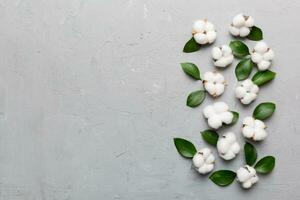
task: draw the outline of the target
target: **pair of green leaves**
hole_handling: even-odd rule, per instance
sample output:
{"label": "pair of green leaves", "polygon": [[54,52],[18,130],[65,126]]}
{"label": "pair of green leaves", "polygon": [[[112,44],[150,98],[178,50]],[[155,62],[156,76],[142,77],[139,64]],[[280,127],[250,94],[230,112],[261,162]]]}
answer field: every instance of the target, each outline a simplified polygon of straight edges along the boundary
{"label": "pair of green leaves", "polygon": [[[248,143],[247,142],[244,146],[244,150],[246,162],[249,166],[255,165],[254,167],[257,172],[263,174],[267,174],[271,172],[274,168],[275,166],[275,158],[272,156],[268,156],[264,157],[257,162],[256,165],[255,163],[257,159],[257,152],[255,148],[252,144]],[[220,186],[227,186],[231,184],[234,180],[236,176],[236,173],[232,171],[228,170],[220,170],[218,171],[214,171],[209,178],[216,184]]]}
{"label": "pair of green leaves", "polygon": [[254,167],[257,172],[263,174],[267,174],[271,172],[274,169],[275,165],[275,158],[272,156],[268,156],[264,157],[261,159],[255,164],[256,160],[257,160],[257,151],[255,147],[251,144],[247,142],[246,143],[244,146],[245,159],[247,164],[251,166],[254,165],[254,164],[256,165]]}
{"label": "pair of green leaves", "polygon": [[[193,108],[199,106],[204,100],[206,96],[206,92],[203,90],[198,90],[193,92],[188,95],[186,105]],[[189,76],[194,79],[197,80],[201,80],[200,73],[200,71],[196,65],[192,63],[186,62],[188,63],[181,63],[182,70]]]}
{"label": "pair of green leaves", "polygon": [[256,107],[254,110],[253,115],[254,118],[260,120],[264,120],[270,117],[274,112],[276,108],[276,105],[274,103],[270,102],[264,102],[262,103],[261,103],[257,106]]}

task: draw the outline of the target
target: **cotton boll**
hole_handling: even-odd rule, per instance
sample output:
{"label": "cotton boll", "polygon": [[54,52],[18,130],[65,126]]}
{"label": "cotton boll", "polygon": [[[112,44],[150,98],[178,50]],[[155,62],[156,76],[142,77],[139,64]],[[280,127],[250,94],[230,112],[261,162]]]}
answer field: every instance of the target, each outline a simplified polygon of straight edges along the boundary
{"label": "cotton boll", "polygon": [[214,60],[214,65],[218,67],[225,67],[229,65],[233,62],[233,57],[231,48],[227,45],[223,45],[220,47],[214,47],[212,51],[212,56]]}
{"label": "cotton boll", "polygon": [[259,141],[264,140],[267,136],[266,127],[263,121],[256,119],[255,119],[252,117],[246,117],[243,121],[243,125],[242,130],[243,136],[246,138],[251,139],[254,141]]}
{"label": "cotton boll", "polygon": [[224,123],[229,124],[231,123],[233,119],[233,115],[231,111],[229,111],[229,108],[227,104],[223,102],[217,102],[212,105],[209,105],[204,108],[203,113],[206,119],[207,117],[208,121],[208,125],[212,128],[216,129],[220,128],[223,124]]}
{"label": "cotton boll", "polygon": [[211,96],[216,97],[220,95],[224,92],[225,87],[225,83],[224,78],[220,73],[214,72],[206,72],[204,75],[203,81],[203,85],[205,89]]}
{"label": "cotton boll", "polygon": [[208,173],[213,170],[214,166],[214,162],[215,160],[214,156],[209,148],[204,148],[200,150],[193,156],[193,165],[200,174],[204,174]]}
{"label": "cotton boll", "polygon": [[217,145],[217,149],[220,156],[222,158],[226,160],[230,160],[236,157],[240,150],[240,146],[237,142],[234,133],[230,132],[228,132],[218,139]]}
{"label": "cotton boll", "polygon": [[248,165],[245,165],[245,166],[238,169],[237,172],[237,179],[241,184],[243,188],[248,189],[252,187],[259,179],[254,168]]}
{"label": "cotton boll", "polygon": [[235,92],[235,96],[240,100],[242,104],[249,104],[256,99],[257,95],[259,91],[259,87],[252,82],[252,80],[248,79],[246,79],[240,83],[238,87],[236,87]]}
{"label": "cotton boll", "polygon": [[251,54],[251,59],[257,66],[259,71],[264,71],[270,68],[271,64],[271,62],[274,58],[274,53],[272,49],[270,49],[266,43],[262,41],[260,41],[255,45],[254,49]]}
{"label": "cotton boll", "polygon": [[193,25],[192,33],[196,42],[202,45],[214,42],[216,38],[217,35],[216,32],[214,25],[210,22],[206,20],[197,20]]}
{"label": "cotton boll", "polygon": [[247,16],[243,14],[237,14],[233,19],[231,24],[229,28],[229,32],[234,36],[244,37],[248,36],[251,30],[251,29],[254,25],[254,20],[251,16]]}

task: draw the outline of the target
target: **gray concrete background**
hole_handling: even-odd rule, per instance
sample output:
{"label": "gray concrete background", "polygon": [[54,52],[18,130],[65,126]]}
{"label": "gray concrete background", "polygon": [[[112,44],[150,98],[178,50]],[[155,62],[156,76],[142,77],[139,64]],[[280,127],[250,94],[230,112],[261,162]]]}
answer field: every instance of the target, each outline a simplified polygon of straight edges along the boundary
{"label": "gray concrete background", "polygon": [[[299,180],[300,155],[299,134],[300,88],[299,51],[300,39],[299,18],[300,2],[295,0],[254,0],[250,1],[188,0],[119,0],[0,0],[0,196],[0,200],[98,200],[121,199],[128,200],[203,199],[207,200],[228,199],[271,199],[275,200],[290,199],[300,199]],[[271,154],[277,158],[276,170],[270,175],[261,177],[261,181],[249,191],[243,191],[237,182],[226,188],[217,187],[206,177],[200,176],[192,170],[190,161],[183,159],[177,154],[172,141],[172,137],[183,137],[193,141],[198,148],[207,146],[200,137],[199,132],[207,127],[201,112],[205,105],[213,102],[209,97],[201,107],[192,110],[184,105],[188,93],[199,88],[200,84],[184,76],[178,63],[187,61],[195,62],[203,72],[214,69],[210,59],[211,47],[192,54],[181,53],[183,45],[190,36],[190,29],[193,21],[199,18],[208,18],[217,26],[218,38],[214,45],[228,44],[231,39],[226,29],[233,16],[240,12],[252,15],[265,34],[265,39],[277,54],[272,69],[278,73],[275,81],[261,89],[258,99],[248,107],[244,107],[234,98],[233,89],[237,83],[233,73],[235,64],[222,71],[228,82],[228,87],[220,99],[228,103],[232,109],[240,112],[242,118],[251,114],[258,102],[273,101],[277,104],[277,113],[267,122],[269,134],[267,140],[257,145],[260,157]],[[241,153],[233,162],[224,162],[217,158],[216,169],[236,169],[244,163]],[[221,129],[220,134],[231,129],[239,136],[239,142],[244,143],[240,132],[241,120],[232,128]],[[246,40],[250,48],[255,44]]]}

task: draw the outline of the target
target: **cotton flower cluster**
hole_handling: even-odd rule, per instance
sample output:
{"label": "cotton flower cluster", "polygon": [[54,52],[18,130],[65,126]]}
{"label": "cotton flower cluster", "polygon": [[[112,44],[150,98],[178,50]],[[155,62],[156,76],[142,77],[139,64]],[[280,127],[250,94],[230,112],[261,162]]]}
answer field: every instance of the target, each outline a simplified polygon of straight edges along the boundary
{"label": "cotton flower cluster", "polygon": [[245,137],[251,139],[255,141],[259,141],[263,140],[267,137],[266,126],[263,121],[256,119],[255,119],[252,117],[246,117],[243,121],[243,125],[242,132],[244,136]]}
{"label": "cotton flower cluster", "polygon": [[219,139],[217,143],[217,149],[220,156],[221,157],[226,160],[230,160],[236,157],[240,150],[240,146],[236,140],[236,137],[234,133],[230,132],[229,132],[225,134],[220,138]]}
{"label": "cotton flower cluster", "polygon": [[206,20],[198,20],[194,22],[192,32],[194,38],[196,42],[202,45],[206,44],[210,44],[214,42],[216,38],[217,34],[215,28],[213,24],[205,19]]}
{"label": "cotton flower cluster", "polygon": [[203,113],[206,119],[207,117],[208,121],[208,125],[212,128],[217,129],[221,127],[223,123],[228,124],[230,124],[231,123],[233,119],[233,115],[231,111],[229,111],[229,108],[227,104],[223,102],[217,102],[212,105],[209,105],[204,108]]}
{"label": "cotton flower cluster", "polygon": [[216,97],[220,95],[224,92],[225,86],[225,80],[222,74],[217,72],[206,72],[203,77],[203,84],[205,89],[208,93],[214,97]]}
{"label": "cotton flower cluster", "polygon": [[254,20],[251,16],[247,16],[243,14],[239,14],[234,17],[232,22],[230,26],[229,27],[229,32],[234,36],[245,37],[250,34],[251,29],[254,25]]}
{"label": "cotton flower cluster", "polygon": [[259,91],[259,87],[255,84],[249,79],[247,79],[240,83],[240,85],[236,88],[235,93],[236,96],[239,100],[240,98],[241,103],[245,104],[249,104],[256,99],[257,95]]}
{"label": "cotton flower cluster", "polygon": [[256,174],[256,170],[252,167],[248,165],[246,165],[237,170],[237,178],[240,183],[241,183],[243,188],[247,189],[249,188],[259,180],[258,176]]}
{"label": "cotton flower cluster", "polygon": [[231,48],[227,45],[223,45],[220,47],[214,47],[212,50],[212,56],[214,60],[214,65],[218,67],[222,67],[223,68],[229,65],[233,62],[234,56],[233,56]]}
{"label": "cotton flower cluster", "polygon": [[206,174],[212,171],[214,167],[214,164],[215,158],[210,149],[208,148],[203,148],[196,153],[193,158],[193,165],[197,171],[201,174]]}
{"label": "cotton flower cluster", "polygon": [[271,67],[271,62],[274,58],[274,53],[272,49],[270,49],[266,43],[262,41],[256,43],[252,52],[251,53],[251,60],[255,63],[256,63],[259,70],[262,71],[266,70]]}

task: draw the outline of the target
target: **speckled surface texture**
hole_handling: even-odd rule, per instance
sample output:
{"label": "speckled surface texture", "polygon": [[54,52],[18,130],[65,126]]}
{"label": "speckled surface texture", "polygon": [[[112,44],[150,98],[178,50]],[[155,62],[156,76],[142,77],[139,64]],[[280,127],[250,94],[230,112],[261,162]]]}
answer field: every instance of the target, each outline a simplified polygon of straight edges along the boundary
{"label": "speckled surface texture", "polygon": [[[300,37],[299,20],[300,1],[264,0],[240,1],[200,0],[118,0],[0,0],[0,200],[108,200],[112,199],[133,200],[200,199],[211,200],[226,199],[239,200],[270,199],[274,200],[291,199],[300,199],[300,159],[299,130],[300,94],[299,53]],[[184,137],[194,142],[198,148],[207,146],[200,137],[199,131],[206,129],[207,125],[201,113],[204,106],[212,102],[208,97],[201,107],[192,110],[184,105],[188,93],[199,88],[200,84],[190,79],[181,71],[179,63],[188,61],[196,63],[203,72],[214,69],[210,57],[211,46],[193,54],[185,54],[181,51],[184,44],[189,38],[192,22],[199,18],[207,18],[215,24],[218,31],[217,45],[230,42],[230,38],[227,27],[233,16],[240,12],[251,14],[264,32],[266,41],[277,55],[271,69],[279,73],[275,81],[263,87],[257,100],[248,107],[242,106],[234,97],[233,89],[237,83],[234,74],[234,64],[222,72],[227,79],[228,87],[219,99],[228,103],[232,109],[240,112],[242,118],[251,114],[258,102],[273,101],[277,103],[277,111],[267,123],[269,136],[265,141],[256,145],[260,156],[272,154],[277,158],[277,166],[270,176],[261,176],[260,182],[248,191],[244,191],[237,182],[226,188],[217,187],[207,177],[198,175],[191,167],[191,162],[179,157],[172,142],[172,137]],[[215,168],[236,170],[244,161],[241,153],[234,161],[227,162],[217,159]],[[241,120],[234,127],[222,129],[220,134],[232,129],[238,136],[238,141],[243,142],[240,132]],[[246,41],[252,48],[255,42]]]}

